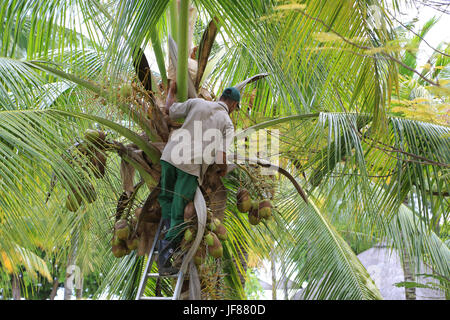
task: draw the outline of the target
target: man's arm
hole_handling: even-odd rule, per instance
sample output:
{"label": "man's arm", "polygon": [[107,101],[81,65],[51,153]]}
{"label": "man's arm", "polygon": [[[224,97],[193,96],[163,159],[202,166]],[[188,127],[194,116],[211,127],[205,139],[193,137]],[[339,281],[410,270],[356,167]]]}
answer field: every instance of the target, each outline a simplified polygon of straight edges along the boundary
{"label": "man's arm", "polygon": [[226,175],[228,169],[226,152],[231,144],[234,136],[234,127],[231,121],[228,121],[225,126],[222,139],[222,146],[217,150],[216,155],[216,162],[221,170],[217,173],[222,177]]}
{"label": "man's arm", "polygon": [[164,110],[166,115],[166,121],[174,126],[177,126],[177,123],[171,121],[174,120],[184,118],[187,116],[191,109],[194,105],[193,101],[194,99],[189,99],[184,102],[175,102],[176,98],[176,92],[177,90],[175,81],[172,80],[167,96],[166,101],[166,105]]}

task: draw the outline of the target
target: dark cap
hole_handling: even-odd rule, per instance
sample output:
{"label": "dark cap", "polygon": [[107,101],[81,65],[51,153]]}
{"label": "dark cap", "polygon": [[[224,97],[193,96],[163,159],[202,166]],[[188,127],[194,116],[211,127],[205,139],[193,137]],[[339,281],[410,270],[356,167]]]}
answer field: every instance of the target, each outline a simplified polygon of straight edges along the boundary
{"label": "dark cap", "polygon": [[234,87],[227,87],[223,92],[222,97],[230,99],[238,102],[237,108],[240,108],[239,101],[240,103],[240,93],[238,89]]}

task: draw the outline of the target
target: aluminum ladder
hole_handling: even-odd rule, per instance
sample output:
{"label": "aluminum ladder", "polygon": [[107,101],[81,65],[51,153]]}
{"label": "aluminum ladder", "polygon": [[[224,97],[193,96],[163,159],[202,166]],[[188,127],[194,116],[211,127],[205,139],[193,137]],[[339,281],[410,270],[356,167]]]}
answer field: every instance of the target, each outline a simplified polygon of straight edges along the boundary
{"label": "aluminum ladder", "polygon": [[[142,278],[141,278],[136,297],[136,300],[178,300],[180,296],[182,286],[184,278],[184,273],[180,270],[177,274],[171,275],[164,275],[162,276],[158,273],[151,273],[151,270],[154,260],[155,262],[159,253],[157,249],[157,243],[160,237],[162,229],[162,219],[161,219],[151,248],[149,254]],[[173,296],[169,297],[159,296],[143,296],[149,278],[155,278],[159,280],[163,278],[177,278]]]}

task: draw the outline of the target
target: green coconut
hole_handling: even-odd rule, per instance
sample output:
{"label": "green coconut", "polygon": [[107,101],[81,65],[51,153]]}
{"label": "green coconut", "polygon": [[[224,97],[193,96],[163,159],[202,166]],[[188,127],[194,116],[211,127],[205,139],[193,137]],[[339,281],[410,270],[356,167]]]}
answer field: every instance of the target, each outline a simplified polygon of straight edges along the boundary
{"label": "green coconut", "polygon": [[259,210],[254,208],[251,208],[253,209],[249,212],[248,219],[249,223],[253,225],[257,225],[261,221],[261,217],[259,215]]}
{"label": "green coconut", "polygon": [[211,231],[215,231],[216,227],[215,223],[211,221],[211,222],[207,224],[207,229],[209,229]]}
{"label": "green coconut", "polygon": [[119,246],[122,242],[123,241],[119,239],[115,236],[114,235],[111,242],[112,246]]}
{"label": "green coconut", "polygon": [[214,237],[214,242],[212,246],[208,246],[208,252],[211,256],[215,258],[219,258],[223,256],[223,247],[218,238],[216,237]]}
{"label": "green coconut", "polygon": [[216,228],[215,232],[220,241],[226,241],[228,237],[227,230],[223,224],[221,224]]}
{"label": "green coconut", "polygon": [[209,246],[213,246],[215,242],[215,239],[217,239],[217,237],[215,233],[211,232],[207,232],[205,236],[204,237],[204,242]]}
{"label": "green coconut", "polygon": [[139,239],[136,237],[134,237],[134,238],[126,240],[126,245],[128,249],[132,251],[137,249],[139,244]]}
{"label": "green coconut", "polygon": [[188,228],[187,230],[186,228],[184,235],[184,239],[186,242],[190,242],[194,239],[195,231],[193,228]]}
{"label": "green coconut", "polygon": [[252,205],[252,200],[251,200],[249,192],[245,189],[240,189],[237,194],[236,197],[236,202],[238,210],[242,213],[246,213],[251,209]]}
{"label": "green coconut", "polygon": [[202,245],[200,245],[196,252],[194,256],[194,262],[196,266],[200,266],[201,265],[205,262],[206,254],[206,246]]}
{"label": "green coconut", "polygon": [[127,240],[129,236],[130,232],[130,229],[126,220],[124,219],[120,219],[122,220],[117,221],[115,225],[115,235],[118,239],[123,240]]}
{"label": "green coconut", "polygon": [[104,149],[105,145],[104,144],[106,135],[105,132],[97,130],[95,130],[89,129],[85,131],[84,136],[84,140],[89,142],[95,145],[96,147],[100,149]]}
{"label": "green coconut", "polygon": [[272,214],[272,205],[270,200],[266,199],[265,199],[259,202],[259,214],[261,218],[268,219]]}
{"label": "green coconut", "polygon": [[88,129],[87,129],[84,134],[84,139],[89,142],[94,143],[99,142],[99,141],[104,139],[104,133],[98,130]]}

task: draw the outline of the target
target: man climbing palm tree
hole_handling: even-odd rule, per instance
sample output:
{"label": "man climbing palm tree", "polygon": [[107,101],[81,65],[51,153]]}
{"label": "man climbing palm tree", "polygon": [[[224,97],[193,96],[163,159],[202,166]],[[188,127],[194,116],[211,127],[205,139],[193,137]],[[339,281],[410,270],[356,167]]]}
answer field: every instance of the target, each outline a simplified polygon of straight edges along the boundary
{"label": "man climbing palm tree", "polygon": [[226,152],[234,133],[234,126],[228,114],[239,108],[240,94],[236,87],[226,88],[219,100],[215,102],[202,99],[190,99],[182,103],[175,103],[176,83],[172,80],[166,102],[166,114],[173,120],[186,118],[180,129],[174,131],[163,151],[161,158],[161,191],[158,198],[162,211],[164,239],[159,242],[159,251],[158,266],[160,274],[172,274],[178,272],[177,268],[173,267],[170,260],[175,248],[179,245],[181,238],[181,225],[184,219],[184,209],[188,202],[193,200],[198,185],[202,183],[202,178],[209,165],[216,163],[220,166],[219,176],[223,176],[227,173]]}

